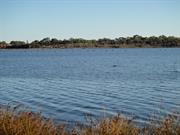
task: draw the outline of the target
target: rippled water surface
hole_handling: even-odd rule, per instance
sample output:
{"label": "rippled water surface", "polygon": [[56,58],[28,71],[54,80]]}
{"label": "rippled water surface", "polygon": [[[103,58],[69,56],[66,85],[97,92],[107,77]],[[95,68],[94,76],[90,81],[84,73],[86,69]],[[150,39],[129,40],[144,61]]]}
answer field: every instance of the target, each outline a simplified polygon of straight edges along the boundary
{"label": "rippled water surface", "polygon": [[29,107],[36,111],[42,111],[44,115],[59,121],[80,122],[85,122],[85,114],[90,114],[95,117],[111,116],[121,112],[129,116],[134,116],[138,121],[143,122],[147,120],[154,113],[160,113],[164,114],[180,110],[180,49],[175,48],[173,49],[43,49],[21,50],[0,50],[0,105],[6,105],[9,103],[16,102]]}

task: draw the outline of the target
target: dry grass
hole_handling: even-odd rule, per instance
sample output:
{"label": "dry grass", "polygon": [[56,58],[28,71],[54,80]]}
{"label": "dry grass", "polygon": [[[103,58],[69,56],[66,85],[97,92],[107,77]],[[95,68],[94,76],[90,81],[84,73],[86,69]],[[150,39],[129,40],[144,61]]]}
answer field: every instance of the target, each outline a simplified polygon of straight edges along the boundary
{"label": "dry grass", "polygon": [[43,117],[42,117],[40,113],[35,113],[24,111],[20,111],[18,112],[11,109],[0,109],[0,135],[180,135],[180,116],[178,115],[171,115],[169,116],[163,121],[159,123],[153,122],[152,125],[144,128],[140,128],[136,126],[133,122],[127,119],[120,116],[117,116],[111,119],[107,119],[100,121],[102,122],[93,123],[89,126],[79,127],[75,127],[71,132],[67,132],[65,128],[65,126],[61,125],[58,126],[55,124],[50,120]]}
{"label": "dry grass", "polygon": [[55,125],[52,121],[43,117],[42,117],[40,113],[26,112],[27,111],[22,112],[18,112],[7,109],[1,109],[0,112],[0,135],[56,135],[60,134],[65,135],[63,126],[60,127],[62,128],[55,126]]}
{"label": "dry grass", "polygon": [[106,119],[102,121],[95,124],[93,124],[89,127],[83,128],[80,130],[80,134],[83,135],[138,135],[140,133],[140,129],[135,126],[132,122],[133,121],[128,120],[124,118],[119,115],[111,119]]}

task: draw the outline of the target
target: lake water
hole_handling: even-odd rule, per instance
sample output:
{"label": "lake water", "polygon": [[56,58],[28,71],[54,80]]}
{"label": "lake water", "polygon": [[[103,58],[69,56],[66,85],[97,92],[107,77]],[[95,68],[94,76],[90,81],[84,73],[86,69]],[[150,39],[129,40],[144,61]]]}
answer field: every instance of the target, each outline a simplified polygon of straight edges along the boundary
{"label": "lake water", "polygon": [[180,110],[180,49],[175,48],[171,49],[162,48],[164,49],[46,49],[12,50],[0,50],[0,104],[3,105],[10,103],[22,104],[30,108],[35,111],[41,111],[44,115],[52,118],[58,121],[65,122],[85,122],[86,120],[85,116],[90,114],[91,116],[96,117],[112,116],[118,113],[122,113],[129,117],[134,117],[139,122],[146,122],[155,112],[158,116]]}

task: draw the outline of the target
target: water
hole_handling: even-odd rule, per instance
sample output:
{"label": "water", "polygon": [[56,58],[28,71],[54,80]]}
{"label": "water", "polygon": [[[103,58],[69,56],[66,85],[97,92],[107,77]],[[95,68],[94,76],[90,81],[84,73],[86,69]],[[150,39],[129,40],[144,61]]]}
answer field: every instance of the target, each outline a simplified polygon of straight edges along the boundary
{"label": "water", "polygon": [[146,122],[155,112],[158,116],[180,110],[180,48],[169,49],[163,48],[165,49],[43,49],[21,50],[0,50],[0,105],[6,105],[13,102],[27,106],[36,111],[40,111],[46,116],[62,122],[86,122],[85,115],[90,114],[94,117],[99,117],[112,116],[118,113],[122,113],[126,115],[135,117],[138,122]]}

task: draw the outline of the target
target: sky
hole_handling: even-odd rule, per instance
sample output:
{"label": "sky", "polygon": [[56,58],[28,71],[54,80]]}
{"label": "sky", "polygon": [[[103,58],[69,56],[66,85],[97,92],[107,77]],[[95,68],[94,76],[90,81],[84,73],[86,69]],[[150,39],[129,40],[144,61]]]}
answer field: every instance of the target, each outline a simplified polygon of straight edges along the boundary
{"label": "sky", "polygon": [[0,0],[0,41],[6,41],[8,42],[14,40],[32,41],[36,39],[40,40],[46,37],[61,39],[77,38],[94,39],[102,38],[106,37],[109,38],[126,37],[134,35],[151,36],[157,36],[161,35],[172,36],[176,36],[180,37],[180,0]]}

